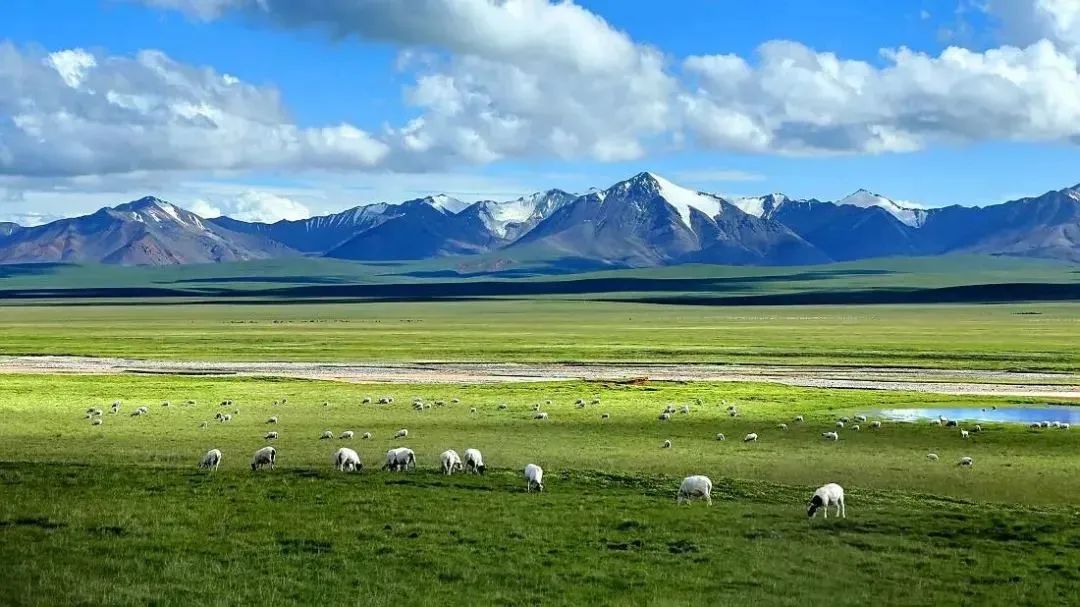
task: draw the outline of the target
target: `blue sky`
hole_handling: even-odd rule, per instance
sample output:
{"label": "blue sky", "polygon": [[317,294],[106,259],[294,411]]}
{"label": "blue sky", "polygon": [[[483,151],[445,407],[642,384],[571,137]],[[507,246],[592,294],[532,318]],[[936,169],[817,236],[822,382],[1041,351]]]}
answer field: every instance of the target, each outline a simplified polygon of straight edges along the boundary
{"label": "blue sky", "polygon": [[[684,185],[727,195],[784,192],[792,196],[836,199],[859,188],[928,206],[992,203],[1080,183],[1076,141],[1080,141],[1076,61],[1080,56],[1080,10],[1061,9],[1046,0],[913,0],[902,2],[767,0],[748,2],[688,0],[653,3],[595,0],[560,6],[540,0],[454,2],[418,0],[408,16],[384,0],[328,0],[309,12],[301,2],[244,0],[6,0],[0,25],[0,86],[0,166],[0,217],[28,223],[85,212],[149,192],[207,214],[223,212],[265,220],[340,210],[358,204],[445,191],[464,199],[507,198],[550,187],[582,191],[650,169]],[[52,54],[77,49],[94,64],[65,81]],[[522,89],[507,92],[500,83],[517,75]],[[881,51],[908,48],[915,56],[897,59]],[[743,70],[707,58],[738,58]],[[514,17],[515,3],[531,11],[526,19]],[[141,59],[147,50],[159,51],[166,60]],[[850,67],[833,74],[830,57]],[[942,55],[961,50],[968,54],[960,61]],[[796,74],[789,64],[811,62]]]}

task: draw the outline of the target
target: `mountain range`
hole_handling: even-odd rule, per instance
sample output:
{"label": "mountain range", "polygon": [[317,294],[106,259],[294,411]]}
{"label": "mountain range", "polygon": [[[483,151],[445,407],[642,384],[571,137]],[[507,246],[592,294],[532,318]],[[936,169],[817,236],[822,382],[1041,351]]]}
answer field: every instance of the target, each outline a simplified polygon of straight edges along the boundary
{"label": "mountain range", "polygon": [[514,200],[467,203],[442,194],[396,203],[375,203],[324,216],[271,223],[246,222],[227,217],[205,218],[158,198],[148,197],[81,216],[32,227],[0,222],[0,264],[53,262],[155,265],[219,262],[307,255],[366,261],[416,260],[440,257],[485,254],[490,264],[542,259],[561,267],[641,267],[695,262],[743,265],[799,265],[890,256],[926,256],[960,252],[1047,258],[1080,263],[1080,186],[986,207],[954,206],[924,209],[863,190],[836,201],[793,199],[781,194],[731,199],[682,187],[652,173],[641,173],[607,188],[578,195],[555,189]]}

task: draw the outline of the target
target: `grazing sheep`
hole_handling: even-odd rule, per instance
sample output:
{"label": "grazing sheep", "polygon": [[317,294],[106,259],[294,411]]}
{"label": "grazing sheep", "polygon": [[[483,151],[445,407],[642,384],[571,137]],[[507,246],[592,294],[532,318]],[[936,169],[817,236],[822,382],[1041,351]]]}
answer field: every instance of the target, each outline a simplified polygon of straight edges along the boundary
{"label": "grazing sheep", "polygon": [[969,467],[973,466],[973,458],[966,456],[960,459],[957,465],[962,466]]}
{"label": "grazing sheep", "polygon": [[729,412],[729,416],[732,417],[736,417],[738,414],[737,409],[736,411],[733,407]]}
{"label": "grazing sheep", "polygon": [[483,475],[486,469],[481,452],[479,450],[472,448],[464,450],[465,458],[464,469],[469,472],[473,472],[478,474]]}
{"label": "grazing sheep", "polygon": [[276,448],[268,446],[258,449],[254,455],[251,464],[252,471],[255,471],[267,466],[272,470],[275,470],[276,460]]}
{"label": "grazing sheep", "polygon": [[533,419],[538,420],[544,420],[548,418],[548,413],[546,412],[539,412],[534,415]]}
{"label": "grazing sheep", "polygon": [[980,433],[982,432],[982,428],[981,425],[977,424],[973,427],[972,431],[977,432],[975,433]]}
{"label": "grazing sheep", "polygon": [[1034,429],[1041,429],[1041,424],[1037,422],[1030,424],[1029,428]]}
{"label": "grazing sheep", "polygon": [[803,415],[799,415],[794,418],[794,422],[799,423],[805,422],[804,421],[804,417]]}
{"label": "grazing sheep", "polygon": [[1041,423],[1041,427],[1044,428],[1049,428],[1050,426],[1050,422],[1048,421],[1042,421]]}
{"label": "grazing sheep", "polygon": [[865,423],[867,420],[867,416],[863,415],[856,415],[854,418],[856,422]]}
{"label": "grazing sheep", "polygon": [[452,475],[455,469],[459,470],[463,470],[463,465],[461,459],[456,451],[452,450],[447,450],[440,455],[442,470],[445,475]]}
{"label": "grazing sheep", "polygon": [[1053,421],[1051,425],[1055,428],[1060,428],[1061,422],[1059,421]]}
{"label": "grazing sheep", "polygon": [[880,429],[882,426],[882,422],[878,420],[874,420],[876,421],[871,422],[870,427],[873,429]]}
{"label": "grazing sheep", "polygon": [[223,422],[227,422],[231,421],[232,417],[230,414],[225,414],[227,415],[224,415],[221,421]]}
{"label": "grazing sheep", "polygon": [[524,470],[524,475],[527,481],[527,492],[531,492],[534,486],[536,487],[539,492],[542,492],[544,487],[542,482],[543,476],[543,471],[540,466],[533,464],[528,464]]}
{"label": "grazing sheep", "polygon": [[333,461],[338,471],[347,472],[354,472],[362,470],[363,466],[359,454],[354,450],[347,448],[341,448],[336,451]]}
{"label": "grazing sheep", "polygon": [[278,432],[274,431],[270,431],[272,432],[267,432],[264,436],[264,440],[273,440],[278,438]]}
{"label": "grazing sheep", "polygon": [[[549,399],[544,401],[544,404],[550,406],[552,403],[553,402]],[[539,406],[538,404],[537,406]]]}
{"label": "grazing sheep", "polygon": [[675,406],[670,404],[665,407],[664,412],[667,413],[672,414],[676,412],[676,408],[674,407]]}
{"label": "grazing sheep", "polygon": [[708,477],[700,475],[686,477],[681,483],[677,495],[677,504],[687,503],[695,498],[704,499],[709,506],[711,506],[711,498],[712,482]]}
{"label": "grazing sheep", "polygon": [[756,442],[758,439],[758,435],[755,433],[747,433],[744,438],[744,442]]}
{"label": "grazing sheep", "polygon": [[366,397],[362,399],[362,404],[371,404],[372,402],[372,398],[370,397]]}
{"label": "grazing sheep", "polygon": [[784,431],[788,430],[788,425],[785,423],[781,423],[777,425],[777,428],[782,431]]}
{"label": "grazing sheep", "polygon": [[850,421],[849,417],[845,416],[839,418],[839,421],[845,423],[845,424],[849,422]]}
{"label": "grazing sheep", "polygon": [[215,420],[220,421],[224,418],[224,414],[220,412],[217,412],[214,417]]}
{"label": "grazing sheep", "polygon": [[670,413],[666,412],[662,412],[659,416],[658,419],[661,421],[668,421],[671,417]]}
{"label": "grazing sheep", "polygon": [[458,398],[452,398],[450,402],[452,403],[450,404],[458,404],[460,403],[460,399]]}
{"label": "grazing sheep", "polygon": [[580,409],[584,409],[586,406],[584,402],[585,401],[579,401],[576,405],[575,403],[575,408]]}
{"label": "grazing sheep", "polygon": [[266,422],[266,424],[277,424],[278,422],[278,417],[276,416],[271,416]]}
{"label": "grazing sheep", "polygon": [[661,448],[666,449],[671,448],[672,445],[671,440],[666,440],[662,443]]}
{"label": "grazing sheep", "polygon": [[500,404],[499,404],[497,408],[499,410],[506,410],[508,409],[508,405],[504,403]]}
{"label": "grazing sheep", "polygon": [[928,421],[931,424],[940,426],[943,422],[939,419],[932,419]]}
{"label": "grazing sheep", "polygon": [[684,405],[679,411],[680,414],[689,414],[690,412],[690,407]]}
{"label": "grazing sheep", "polygon": [[842,518],[846,518],[846,508],[844,502],[844,491],[842,487],[835,483],[829,483],[816,490],[808,504],[807,511],[808,518],[814,518],[818,509],[823,509],[824,514],[824,518],[828,518],[828,506],[835,506],[837,509],[837,514],[842,516]]}
{"label": "grazing sheep", "polygon": [[222,458],[222,452],[218,449],[214,448],[209,450],[200,461],[198,465],[198,469],[207,469],[213,471],[217,470]]}
{"label": "grazing sheep", "polygon": [[170,401],[164,401],[161,406],[166,408],[171,407],[171,405]]}
{"label": "grazing sheep", "polygon": [[1070,423],[1060,423],[1062,424],[1058,427],[1062,430],[1069,430],[1071,426],[1070,427]]}
{"label": "grazing sheep", "polygon": [[960,435],[962,439],[966,439],[969,438],[969,431],[962,429],[960,431]]}
{"label": "grazing sheep", "polygon": [[409,435],[409,430],[402,428],[397,431],[393,436],[394,439],[398,439],[407,438]]}
{"label": "grazing sheep", "polygon": [[845,424],[845,422],[843,421],[837,421],[835,425],[836,428],[844,428]]}
{"label": "grazing sheep", "polygon": [[470,413],[472,414],[476,414],[477,412],[477,408],[475,407],[471,407],[470,409]]}
{"label": "grazing sheep", "polygon": [[323,406],[325,407],[327,407],[331,404],[327,401],[324,401]]}
{"label": "grazing sheep", "polygon": [[939,456],[935,453],[931,453],[933,452],[927,454],[926,458],[930,461],[934,461],[935,462],[939,460]]}
{"label": "grazing sheep", "polygon": [[393,403],[393,398],[391,397],[383,397],[379,399],[379,404],[384,404],[388,405]]}
{"label": "grazing sheep", "polygon": [[119,411],[121,407],[119,404],[115,403],[111,406],[111,413],[116,415]]}
{"label": "grazing sheep", "polygon": [[717,441],[724,441],[726,440],[726,436],[722,433],[717,433],[715,437]]}
{"label": "grazing sheep", "polygon": [[828,440],[838,441],[839,437],[837,432],[834,431],[822,432],[822,437]]}
{"label": "grazing sheep", "polygon": [[857,431],[856,432],[861,430],[861,426],[858,424],[853,424],[850,429],[853,431]]}
{"label": "grazing sheep", "polygon": [[578,399],[575,401],[575,405],[578,406],[585,406],[585,400],[583,399]]}
{"label": "grazing sheep", "polygon": [[958,422],[955,420],[948,420],[944,423],[946,427],[958,427]]}
{"label": "grazing sheep", "polygon": [[202,428],[207,428],[208,426],[208,422],[206,421],[202,421],[199,427]]}
{"label": "grazing sheep", "polygon": [[354,437],[354,432],[350,430],[346,430],[340,435],[340,439],[345,440],[350,440]]}
{"label": "grazing sheep", "polygon": [[597,405],[601,402],[599,398],[595,398],[589,403],[593,405]]}
{"label": "grazing sheep", "polygon": [[96,417],[91,421],[91,425],[96,426],[102,425],[103,421],[101,417]]}
{"label": "grazing sheep", "polygon": [[446,403],[442,400],[437,400],[434,402],[434,406],[439,407],[444,407]]}
{"label": "grazing sheep", "polygon": [[605,420],[610,418],[610,414],[606,412],[602,414],[601,415],[601,419]]}
{"label": "grazing sheep", "polygon": [[197,401],[193,399],[189,399],[186,403],[188,405],[196,405],[197,403]]}
{"label": "grazing sheep", "polygon": [[532,406],[532,411],[536,412],[540,410],[540,405],[541,404],[537,403],[533,405]]}
{"label": "grazing sheep", "polygon": [[397,471],[407,470],[415,466],[415,454],[410,448],[400,447],[389,450],[386,455],[386,462],[383,467],[384,470]]}
{"label": "grazing sheep", "polygon": [[332,431],[328,430],[325,430],[320,436],[320,440],[329,439],[333,439],[334,435]]}
{"label": "grazing sheep", "polygon": [[366,432],[362,435],[362,439],[364,440],[368,440],[372,438],[372,436],[370,432]]}

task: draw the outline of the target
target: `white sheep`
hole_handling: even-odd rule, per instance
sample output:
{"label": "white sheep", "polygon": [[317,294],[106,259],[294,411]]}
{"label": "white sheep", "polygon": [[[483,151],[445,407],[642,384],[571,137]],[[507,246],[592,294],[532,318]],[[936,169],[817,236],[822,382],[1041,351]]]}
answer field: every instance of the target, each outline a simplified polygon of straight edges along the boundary
{"label": "white sheep", "polygon": [[867,420],[867,416],[863,415],[859,414],[861,415],[856,415],[854,418],[856,422],[865,423]]}
{"label": "white sheep", "polygon": [[583,399],[577,399],[575,402],[575,406],[581,406],[581,407],[585,406],[585,400]]}
{"label": "white sheep", "polygon": [[839,421],[837,421],[835,425],[836,428],[844,428],[845,424],[845,422],[841,420]]}
{"label": "white sheep", "polygon": [[198,465],[198,469],[206,469],[216,471],[222,458],[222,452],[218,449],[214,448],[209,450],[200,461]]}
{"label": "white sheep", "polygon": [[601,419],[605,420],[610,418],[610,413],[609,413],[606,412],[601,414]]}
{"label": "white sheep", "polygon": [[362,404],[371,404],[372,402],[372,398],[370,397],[366,397],[362,399]]}
{"label": "white sheep", "polygon": [[672,414],[676,412],[676,408],[674,407],[675,406],[670,404],[665,407],[664,412],[665,413],[667,413]]}
{"label": "white sheep", "polygon": [[334,456],[333,462],[337,470],[344,472],[354,472],[362,470],[363,466],[359,454],[352,449],[346,448],[339,448]]}
{"label": "white sheep", "polygon": [[681,482],[677,495],[677,504],[687,503],[695,498],[704,499],[707,504],[711,506],[711,499],[712,481],[707,477],[702,475],[688,476]]}
{"label": "white sheep", "polygon": [[546,412],[539,412],[534,415],[534,419],[539,420],[544,420],[548,418],[548,413]]}
{"label": "white sheep", "polygon": [[591,400],[590,404],[595,405],[599,405],[601,402],[602,401],[598,398],[595,398]]}
{"label": "white sheep", "polygon": [[91,421],[91,425],[93,426],[97,426],[102,425],[103,421],[101,417],[96,417]]}
{"label": "white sheep", "polygon": [[681,414],[689,414],[690,412],[690,407],[685,405],[679,410],[680,415]]}
{"label": "white sheep", "polygon": [[325,430],[320,436],[320,440],[329,439],[333,439],[334,435],[332,431],[328,430]]}
{"label": "white sheep", "polygon": [[402,428],[397,431],[393,436],[394,439],[399,439],[406,438],[409,436],[409,432],[406,428]]}
{"label": "white sheep", "polygon": [[853,431],[857,431],[855,432],[861,431],[861,426],[858,424],[853,424],[850,429]]}
{"label": "white sheep", "polygon": [[661,448],[666,449],[671,448],[672,445],[671,440],[666,440],[662,443]]}
{"label": "white sheep", "polygon": [[838,433],[834,431],[822,432],[822,437],[828,440],[838,441],[839,437]]}
{"label": "white sheep", "polygon": [[499,404],[497,408],[499,410],[506,410],[508,409],[508,405],[505,403],[501,403],[503,404]]}
{"label": "white sheep", "polygon": [[794,422],[799,423],[805,422],[804,421],[804,416],[802,415],[798,415],[794,418]]}
{"label": "white sheep", "polygon": [[232,417],[230,414],[227,414],[223,416],[221,420],[223,423],[231,421]]}
{"label": "white sheep", "polygon": [[209,424],[208,423],[207,421],[202,421],[199,427],[202,428],[207,428]]}
{"label": "white sheep", "polygon": [[1041,429],[1041,424],[1037,422],[1030,424],[1029,428],[1034,429]]}
{"label": "white sheep", "polygon": [[350,430],[345,430],[347,431],[342,432],[339,438],[343,440],[351,440],[354,436],[354,432]]}
{"label": "white sheep", "polygon": [[528,464],[524,470],[524,475],[527,481],[527,492],[531,492],[534,486],[536,487],[539,492],[542,492],[544,487],[542,482],[543,478],[543,471],[540,466],[533,464]]}
{"label": "white sheep", "polygon": [[931,453],[933,452],[927,454],[926,458],[930,461],[934,461],[935,462],[939,460],[939,456],[935,453]]}
{"label": "white sheep", "polygon": [[482,475],[483,475],[486,469],[481,451],[473,448],[465,449],[464,456],[465,454],[464,470]]}
{"label": "white sheep", "polygon": [[846,519],[846,509],[844,501],[844,491],[842,487],[835,483],[829,483],[817,489],[808,504],[807,511],[808,518],[814,517],[818,509],[823,509],[824,514],[824,518],[828,518],[828,506],[835,506],[837,509],[837,514]]}
{"label": "white sheep", "polygon": [[278,438],[278,432],[274,431],[270,431],[272,432],[267,432],[264,436],[264,440],[273,440]]}
{"label": "white sheep", "polygon": [[372,436],[370,432],[366,432],[362,435],[362,439],[364,440],[368,440],[371,439]]}
{"label": "white sheep", "polygon": [[278,422],[278,417],[276,416],[271,416],[266,422],[266,424],[277,424]]}
{"label": "white sheep", "polygon": [[1041,423],[1041,427],[1044,428],[1049,428],[1050,426],[1050,422],[1048,421],[1042,421]]}
{"label": "white sheep", "polygon": [[458,398],[452,398],[450,402],[452,403],[450,404],[458,404],[460,403],[460,399]]}
{"label": "white sheep", "polygon": [[161,406],[166,408],[171,407],[171,405],[170,401],[164,401]]}
{"label": "white sheep", "polygon": [[960,431],[960,435],[962,439],[966,439],[969,438],[969,431],[967,430],[961,429]]}
{"label": "white sheep", "polygon": [[584,401],[579,401],[577,402],[579,403],[575,404],[575,408],[579,409],[583,409],[587,406],[586,405]]}
{"label": "white sheep", "polygon": [[271,470],[275,470],[276,460],[276,448],[268,446],[258,449],[254,455],[251,464],[251,469],[255,471],[265,466],[269,466]]}
{"label": "white sheep", "polygon": [[744,438],[744,442],[756,442],[758,439],[758,435],[755,433],[747,433]]}
{"label": "white sheep", "polygon": [[972,431],[977,432],[975,433],[980,433],[982,432],[982,428],[981,425],[977,424],[973,427]]}
{"label": "white sheep", "polygon": [[785,423],[779,423],[777,427],[779,430],[784,431],[788,430],[788,425]]}
{"label": "white sheep", "polygon": [[732,417],[737,417],[738,413],[736,409],[732,408],[729,412],[729,416]]}
{"label": "white sheep", "polygon": [[850,418],[846,416],[838,418],[840,419],[838,420],[845,423],[848,423],[850,420]]}
{"label": "white sheep", "polygon": [[717,441],[726,441],[726,436],[722,433],[717,433],[715,437]]}
{"label": "white sheep", "polygon": [[389,450],[386,455],[386,461],[382,469],[392,471],[407,470],[415,466],[415,454],[410,448],[400,447]]}
{"label": "white sheep", "polygon": [[[551,405],[553,401],[549,399],[544,401],[544,404],[549,406]],[[537,407],[540,405],[536,405]]]}
{"label": "white sheep", "polygon": [[387,396],[383,397],[379,399],[379,404],[392,404],[394,400],[393,397]]}
{"label": "white sheep", "polygon": [[962,466],[969,467],[973,466],[973,458],[966,456],[959,459],[958,465]]}
{"label": "white sheep", "polygon": [[470,413],[472,414],[476,414],[477,412],[477,408],[475,407],[471,407],[470,409]]}
{"label": "white sheep", "polygon": [[440,455],[442,470],[445,475],[452,475],[455,469],[459,470],[463,470],[463,465],[460,457],[456,451],[452,450],[447,450]]}
{"label": "white sheep", "polygon": [[658,418],[661,421],[668,421],[671,417],[670,413],[666,412],[662,412]]}
{"label": "white sheep", "polygon": [[532,410],[535,412],[540,410],[540,404],[538,403],[536,403],[532,405]]}
{"label": "white sheep", "polygon": [[1070,423],[1062,423],[1059,427],[1060,429],[1065,430],[1069,430],[1071,426]]}
{"label": "white sheep", "polygon": [[874,429],[875,430],[881,428],[881,423],[880,421],[875,419],[874,421],[870,422],[870,427]]}

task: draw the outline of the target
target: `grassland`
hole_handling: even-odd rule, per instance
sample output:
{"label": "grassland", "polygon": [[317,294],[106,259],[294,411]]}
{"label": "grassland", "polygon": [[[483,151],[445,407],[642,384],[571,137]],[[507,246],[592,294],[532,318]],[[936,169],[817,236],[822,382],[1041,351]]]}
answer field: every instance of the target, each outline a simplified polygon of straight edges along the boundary
{"label": "grassland", "polygon": [[16,306],[0,307],[0,355],[55,354],[174,360],[379,361],[759,362],[793,364],[861,365],[1074,371],[1080,368],[1080,303],[973,305],[710,307],[531,299],[460,302],[376,302],[363,304],[219,305],[189,304],[156,305]]}
{"label": "grassland", "polygon": [[[720,601],[799,605],[829,597],[830,604],[1058,604],[1076,588],[1080,554],[1074,501],[1080,492],[1077,434],[997,425],[965,442],[952,431],[923,424],[887,423],[881,431],[844,432],[840,443],[824,443],[818,435],[840,415],[927,403],[920,395],[798,389],[750,384],[375,386],[309,382],[168,377],[75,377],[7,376],[0,379],[0,544],[6,604],[239,604],[304,602],[382,604],[681,604]],[[849,519],[806,522],[803,505],[813,486],[836,479],[848,488]],[[344,441],[319,441],[323,429],[373,432],[371,441],[352,441],[369,468],[354,476],[332,471],[329,457]],[[486,476],[442,477],[434,471],[439,451],[481,448],[492,469]],[[373,470],[397,428],[407,427],[421,467],[404,475]],[[674,505],[677,480],[689,473],[707,473],[716,483],[714,507]],[[273,414],[279,415],[279,470],[254,475],[246,466]],[[519,469],[531,461],[545,466],[547,492],[526,495]],[[125,401],[122,412],[94,428],[82,417],[87,406],[105,406],[118,397]],[[194,463],[211,446],[225,451],[223,467],[215,474],[198,473]],[[199,428],[227,397],[240,411],[231,422]],[[413,395],[463,401],[417,413],[407,405]],[[662,424],[655,416],[666,403],[690,403],[694,411]],[[942,405],[985,406],[1006,400],[940,398]],[[395,394],[393,406],[361,405],[364,395]],[[547,399],[550,420],[532,421],[530,404]],[[775,425],[804,414],[807,422],[782,433]],[[741,416],[728,418],[720,401],[737,402]],[[576,410],[572,402],[598,396],[602,404]],[[976,458],[972,470],[953,465],[962,454]],[[151,414],[137,419],[125,414],[144,403]],[[749,430],[762,435],[757,445],[737,440]],[[942,455],[936,465],[924,459],[930,449]]]}

